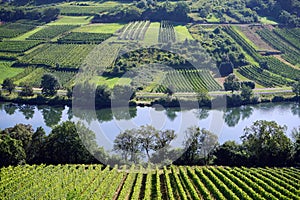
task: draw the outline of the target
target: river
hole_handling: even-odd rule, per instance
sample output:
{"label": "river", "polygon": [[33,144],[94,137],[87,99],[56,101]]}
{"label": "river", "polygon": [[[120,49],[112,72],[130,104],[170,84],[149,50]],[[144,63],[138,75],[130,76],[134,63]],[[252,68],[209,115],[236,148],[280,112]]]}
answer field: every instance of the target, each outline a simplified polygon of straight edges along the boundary
{"label": "river", "polygon": [[97,143],[107,149],[111,149],[114,139],[121,131],[143,125],[152,125],[158,129],[171,129],[175,130],[178,136],[174,144],[180,145],[184,139],[186,128],[193,126],[199,126],[207,129],[218,135],[220,144],[231,139],[241,143],[240,137],[244,134],[244,128],[251,126],[254,121],[259,120],[272,120],[277,122],[278,124],[287,126],[287,135],[290,137],[293,128],[300,126],[300,107],[297,103],[291,102],[283,103],[267,103],[255,105],[248,105],[235,108],[219,109],[192,109],[182,110],[179,108],[164,108],[160,106],[154,107],[139,107],[111,109],[103,109],[95,111],[87,111],[73,112],[71,108],[67,107],[39,106],[8,103],[0,103],[0,129],[11,127],[18,123],[31,124],[34,129],[40,126],[44,128],[48,135],[51,131],[52,127],[66,120],[81,121],[92,130],[96,133]]}

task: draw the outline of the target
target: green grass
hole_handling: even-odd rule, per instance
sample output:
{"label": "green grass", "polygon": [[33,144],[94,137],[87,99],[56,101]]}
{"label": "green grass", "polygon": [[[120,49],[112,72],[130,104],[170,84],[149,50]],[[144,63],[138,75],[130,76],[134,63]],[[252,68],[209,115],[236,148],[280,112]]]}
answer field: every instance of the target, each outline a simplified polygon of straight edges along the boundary
{"label": "green grass", "polygon": [[152,22],[149,27],[145,35],[144,42],[149,44],[151,44],[149,45],[158,43],[158,39],[160,24],[159,22]]}
{"label": "green grass", "polygon": [[177,41],[184,41],[185,39],[192,40],[193,40],[193,38],[189,31],[188,30],[186,26],[180,25],[178,25],[174,27],[176,33],[176,37]]}
{"label": "green grass", "polygon": [[90,82],[93,83],[97,84],[98,85],[106,85],[110,88],[113,88],[115,84],[116,85],[130,85],[131,81],[131,79],[130,78],[126,78],[120,77],[122,78],[116,77],[109,77],[97,76],[93,78],[92,78]]}
{"label": "green grass", "polygon": [[117,23],[109,23],[105,24],[92,24],[85,26],[83,26],[73,30],[73,32],[79,32],[96,33],[114,33],[118,30],[122,28],[124,25],[125,24]]}
{"label": "green grass", "polygon": [[38,26],[40,27],[36,27],[36,28],[21,35],[17,37],[11,39],[9,40],[21,41],[25,40],[32,35],[36,33],[44,28],[44,26]]}
{"label": "green grass", "polygon": [[208,23],[216,23],[220,22],[220,19],[216,17],[213,13],[212,13],[208,15],[207,20]]}
{"label": "green grass", "polygon": [[57,20],[48,24],[49,25],[82,25],[89,24],[91,20],[94,17],[86,16],[62,16]]}
{"label": "green grass", "polygon": [[12,62],[4,61],[0,61],[0,83],[2,83],[4,79],[13,77],[18,74],[24,71],[24,68],[15,68],[11,67],[13,63]]}
{"label": "green grass", "polygon": [[274,21],[273,20],[268,18],[269,17],[259,17],[259,21],[263,24],[266,24],[277,25],[278,23]]}

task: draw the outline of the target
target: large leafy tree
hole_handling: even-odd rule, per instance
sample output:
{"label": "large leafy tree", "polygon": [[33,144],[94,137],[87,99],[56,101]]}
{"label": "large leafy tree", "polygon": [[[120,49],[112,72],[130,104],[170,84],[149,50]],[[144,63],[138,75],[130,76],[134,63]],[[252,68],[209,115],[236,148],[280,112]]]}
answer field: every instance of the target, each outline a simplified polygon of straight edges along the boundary
{"label": "large leafy tree", "polygon": [[114,148],[113,146],[114,151],[119,152],[121,153],[122,157],[125,161],[125,162],[129,161],[137,163],[139,159],[140,149],[141,149],[137,134],[137,132],[134,128],[133,130],[127,130],[117,136],[114,141]]}
{"label": "large leafy tree", "polygon": [[46,140],[44,146],[44,151],[46,163],[56,164],[79,163],[89,163],[93,162],[94,158],[91,154],[87,149],[97,151],[96,147],[97,145],[95,141],[95,134],[91,131],[81,124],[76,124],[70,121],[66,121],[59,125],[54,128],[49,135]]}
{"label": "large leafy tree", "polygon": [[255,122],[254,121],[253,125],[244,129],[244,134],[241,138],[245,149],[247,153],[250,157],[253,163],[260,166],[285,166],[288,162],[290,158],[292,147],[291,141],[285,134],[287,127],[278,125],[276,122],[272,121],[259,120]]}
{"label": "large leafy tree", "polygon": [[51,74],[47,74],[43,75],[41,82],[42,92],[42,94],[43,94],[47,96],[52,96],[56,94],[58,89],[59,89],[60,85],[56,77],[55,77]]}
{"label": "large leafy tree", "polygon": [[223,144],[218,146],[214,152],[214,154],[215,158],[214,163],[218,165],[233,166],[243,166],[247,165],[247,162],[246,162],[248,158],[246,153],[243,149],[242,145],[237,144],[235,141],[227,141]]}
{"label": "large leafy tree", "polygon": [[216,147],[218,143],[218,136],[205,129],[201,129],[200,127],[194,126],[189,128],[186,132],[186,138],[184,142],[184,143],[186,150],[181,159],[184,163],[189,164],[198,164],[202,161],[202,164],[208,164],[208,161],[209,162],[213,151]]}
{"label": "large leafy tree", "polygon": [[2,88],[8,91],[10,95],[12,92],[15,88],[16,87],[15,84],[14,84],[12,79],[8,78],[7,78],[3,81]]}
{"label": "large leafy tree", "polygon": [[292,85],[292,90],[296,95],[297,98],[299,98],[300,94],[300,81],[297,82]]}
{"label": "large leafy tree", "polygon": [[227,78],[226,76],[223,86],[224,84],[224,89],[227,91],[232,91],[233,94],[234,91],[238,91],[240,88],[240,83],[238,79],[234,74],[230,74]]}
{"label": "large leafy tree", "polygon": [[292,132],[292,136],[294,141],[293,153],[293,157],[294,163],[295,164],[298,166],[300,166],[300,127],[296,128],[294,128]]}
{"label": "large leafy tree", "polygon": [[6,134],[0,133],[0,166],[16,165],[19,164],[25,163],[26,155],[26,154],[21,141],[13,138]]}

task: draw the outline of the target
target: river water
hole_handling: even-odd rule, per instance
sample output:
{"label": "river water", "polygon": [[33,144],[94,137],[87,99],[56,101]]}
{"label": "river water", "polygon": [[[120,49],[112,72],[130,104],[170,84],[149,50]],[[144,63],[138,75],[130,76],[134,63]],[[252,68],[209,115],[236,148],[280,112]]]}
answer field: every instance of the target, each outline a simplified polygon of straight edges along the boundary
{"label": "river water", "polygon": [[83,123],[96,133],[97,144],[108,149],[112,148],[114,138],[122,131],[144,125],[151,125],[159,129],[171,129],[175,130],[178,136],[174,142],[175,145],[180,145],[184,139],[186,128],[193,126],[199,126],[205,128],[218,135],[220,144],[230,139],[241,143],[240,137],[244,134],[244,128],[252,125],[254,121],[261,120],[276,121],[278,124],[287,126],[287,135],[290,137],[292,129],[300,126],[300,108],[299,104],[291,102],[283,103],[268,103],[256,105],[241,106],[236,108],[218,109],[205,109],[203,108],[182,110],[179,108],[168,108],[166,109],[161,106],[151,107],[139,107],[111,109],[103,109],[95,111],[85,111],[75,112],[69,107],[38,106],[9,103],[0,103],[0,129],[11,127],[18,123],[31,124],[34,129],[40,126],[44,128],[48,135],[51,131],[52,127],[66,120],[79,121]]}

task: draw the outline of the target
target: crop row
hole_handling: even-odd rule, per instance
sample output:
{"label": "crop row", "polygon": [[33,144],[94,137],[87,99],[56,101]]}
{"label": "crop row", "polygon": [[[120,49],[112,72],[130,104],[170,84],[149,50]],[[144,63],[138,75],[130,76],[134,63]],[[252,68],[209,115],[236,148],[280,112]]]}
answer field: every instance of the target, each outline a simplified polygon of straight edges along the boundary
{"label": "crop row", "polygon": [[166,92],[167,88],[171,89],[174,92],[191,92],[208,91],[212,91],[221,90],[222,88],[214,79],[209,71],[205,70],[175,70],[167,72],[162,82],[154,91],[157,92]]}
{"label": "crop row", "polygon": [[275,48],[279,50],[284,53],[282,57],[289,62],[294,65],[300,63],[300,52],[295,49],[292,48],[284,42],[283,42],[281,38],[279,38],[276,34],[271,31],[267,29],[264,29],[257,32],[263,39]]}
{"label": "crop row", "polygon": [[172,24],[170,23],[172,22],[166,21],[162,21],[160,24],[159,34],[158,41],[161,43],[175,42],[176,41],[176,37],[174,28]]}
{"label": "crop row", "polygon": [[61,68],[79,68],[86,57],[89,53],[95,46],[96,45],[91,45],[69,44],[45,44],[43,47],[36,49],[28,54],[21,58],[20,62],[26,64],[37,64],[44,65],[52,67]]}
{"label": "crop row", "polygon": [[[257,68],[261,68],[261,73],[262,71],[266,74],[269,71],[274,73],[280,77],[281,76],[283,80],[284,78],[282,77],[289,78],[284,81],[280,81],[282,85],[286,85],[286,83],[290,84],[292,81],[288,80],[291,79],[295,79],[295,72],[297,76],[298,73],[300,73],[290,66],[286,64],[271,56],[264,57],[257,53],[255,49],[242,38],[234,29],[230,27],[226,27],[224,30],[240,45],[241,45],[244,50],[245,51],[261,66],[256,66]],[[254,78],[253,73],[249,74],[246,74],[250,71],[248,70],[249,71],[244,71],[244,76],[249,77],[247,78],[253,77],[252,80],[254,80],[259,83],[263,82],[258,78]],[[274,86],[278,85],[278,81],[273,82],[274,79],[271,79],[271,82],[266,84],[269,85],[274,85]],[[264,81],[267,82],[269,81]]]}
{"label": "crop row", "polygon": [[42,42],[38,41],[3,41],[1,42],[0,43],[0,50],[1,52],[16,53],[22,53],[36,46]]}
{"label": "crop row", "polygon": [[95,165],[60,165],[56,166],[36,165],[31,166],[27,165],[1,168],[0,173],[0,198],[3,199],[171,199],[205,199],[205,200],[218,199],[300,199],[299,192],[300,185],[299,181],[288,181],[291,175],[299,175],[299,169],[283,168],[257,168],[203,167],[176,167],[172,165],[170,169],[158,170],[143,175],[142,169],[136,170],[132,168],[126,171],[117,169],[117,167],[111,168],[109,166]]}
{"label": "crop row", "polygon": [[59,39],[58,38],[58,43],[72,43],[81,44],[96,43],[94,44],[100,43],[112,36],[112,34],[104,33],[94,33],[76,32],[70,32],[70,33]]}
{"label": "crop row", "polygon": [[77,27],[78,26],[72,25],[55,25],[51,26],[47,26],[35,33],[28,38],[26,39],[33,40],[49,40],[56,37],[60,35]]}
{"label": "crop row", "polygon": [[20,22],[17,22],[13,23],[9,23],[0,26],[0,38],[12,38],[17,36],[30,30],[34,28],[36,26],[33,24],[26,23]]}
{"label": "crop row", "polygon": [[251,80],[252,80],[265,87],[270,87],[283,86],[288,84],[288,82],[287,80],[277,75],[272,73],[267,70],[265,70],[256,66],[248,65],[250,66],[244,66],[239,68],[238,71],[241,74]]}
{"label": "crop row", "polygon": [[300,37],[299,37],[295,34],[293,33],[293,29],[283,29],[277,28],[279,29],[274,29],[274,33],[279,36],[279,37],[287,42],[299,51],[300,49]]}
{"label": "crop row", "polygon": [[122,31],[119,35],[118,39],[121,40],[140,40],[140,41],[144,40],[145,34],[147,30],[150,25],[150,21],[134,21],[136,22],[131,22],[124,27]]}

